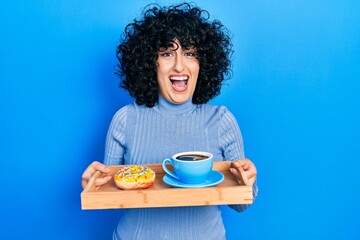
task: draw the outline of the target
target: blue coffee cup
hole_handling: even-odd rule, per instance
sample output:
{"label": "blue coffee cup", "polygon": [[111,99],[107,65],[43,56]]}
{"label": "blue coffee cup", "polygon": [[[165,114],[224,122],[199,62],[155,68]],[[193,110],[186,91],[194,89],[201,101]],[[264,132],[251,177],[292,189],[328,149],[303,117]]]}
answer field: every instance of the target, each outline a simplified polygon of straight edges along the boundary
{"label": "blue coffee cup", "polygon": [[[198,151],[192,151],[190,152],[184,152],[178,153],[169,158],[163,160],[162,166],[165,172],[171,177],[184,183],[193,184],[198,184],[202,183],[206,181],[210,172],[212,171],[213,161],[213,156],[211,153]],[[167,163],[173,166],[174,171],[170,171],[167,167]]]}

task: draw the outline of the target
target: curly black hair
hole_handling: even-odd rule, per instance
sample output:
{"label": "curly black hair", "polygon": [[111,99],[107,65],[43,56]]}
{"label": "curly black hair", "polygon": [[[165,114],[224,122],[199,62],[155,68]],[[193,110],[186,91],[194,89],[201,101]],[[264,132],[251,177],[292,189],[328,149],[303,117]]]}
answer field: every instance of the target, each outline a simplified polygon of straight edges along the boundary
{"label": "curly black hair", "polygon": [[152,4],[147,6],[143,12],[143,18],[127,25],[121,39],[121,43],[117,48],[116,55],[119,63],[115,72],[121,79],[120,86],[129,91],[130,95],[135,98],[137,104],[152,107],[157,103],[159,91],[157,80],[156,65],[159,50],[173,46],[175,39],[178,39],[182,47],[186,49],[193,47],[196,49],[196,57],[199,61],[200,67],[197,83],[192,100],[193,104],[199,104],[206,103],[220,93],[222,82],[231,75],[231,65],[232,45],[228,31],[221,22],[217,20],[209,21],[210,16],[208,12],[188,3],[181,3],[183,4],[166,7],[162,7]]}

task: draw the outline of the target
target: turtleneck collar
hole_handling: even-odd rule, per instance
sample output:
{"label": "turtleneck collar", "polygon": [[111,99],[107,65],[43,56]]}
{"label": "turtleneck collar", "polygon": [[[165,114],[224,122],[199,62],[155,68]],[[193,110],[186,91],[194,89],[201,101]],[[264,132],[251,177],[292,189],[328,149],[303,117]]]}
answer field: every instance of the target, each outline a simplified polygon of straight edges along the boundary
{"label": "turtleneck collar", "polygon": [[169,101],[161,96],[159,96],[157,104],[154,106],[155,110],[156,110],[162,113],[173,114],[183,114],[189,112],[195,108],[197,106],[196,105],[192,103],[192,99],[191,98],[185,102],[181,104],[176,104]]}

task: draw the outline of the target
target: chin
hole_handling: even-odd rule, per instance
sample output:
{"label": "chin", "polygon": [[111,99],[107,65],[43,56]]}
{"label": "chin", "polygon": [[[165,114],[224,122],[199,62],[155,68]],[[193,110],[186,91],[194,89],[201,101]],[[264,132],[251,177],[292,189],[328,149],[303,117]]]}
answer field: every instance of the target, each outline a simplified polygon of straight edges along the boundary
{"label": "chin", "polygon": [[185,98],[185,96],[183,97],[174,97],[170,99],[171,102],[177,104],[181,104],[186,102],[191,98],[187,96]]}

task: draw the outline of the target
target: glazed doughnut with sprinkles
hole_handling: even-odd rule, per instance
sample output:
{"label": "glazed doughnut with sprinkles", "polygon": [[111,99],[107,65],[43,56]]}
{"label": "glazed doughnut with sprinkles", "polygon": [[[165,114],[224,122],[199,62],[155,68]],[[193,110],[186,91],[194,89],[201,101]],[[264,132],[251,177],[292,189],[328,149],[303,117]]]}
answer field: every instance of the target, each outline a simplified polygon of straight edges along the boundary
{"label": "glazed doughnut with sprinkles", "polygon": [[122,167],[115,173],[114,178],[115,183],[118,188],[126,190],[129,189],[144,189],[149,187],[153,185],[156,176],[155,172],[151,169],[145,166],[141,165],[127,165],[129,166],[124,166]]}

